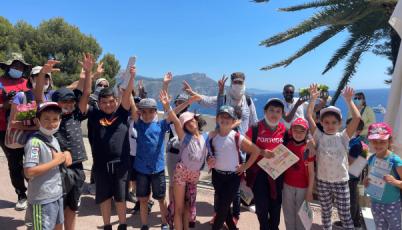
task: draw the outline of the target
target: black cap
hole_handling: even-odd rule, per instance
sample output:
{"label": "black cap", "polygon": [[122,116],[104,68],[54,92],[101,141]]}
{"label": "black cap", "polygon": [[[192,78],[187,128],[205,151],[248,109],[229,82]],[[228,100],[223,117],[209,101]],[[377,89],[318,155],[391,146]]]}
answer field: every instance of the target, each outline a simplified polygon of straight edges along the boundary
{"label": "black cap", "polygon": [[75,100],[77,99],[74,93],[71,89],[65,88],[60,88],[53,93],[52,97],[52,101],[57,102],[62,101]]}
{"label": "black cap", "polygon": [[220,107],[218,113],[218,115],[224,113],[228,114],[228,115],[234,119],[237,119],[237,116],[236,115],[233,107],[228,105],[224,105]]}
{"label": "black cap", "polygon": [[235,80],[239,81],[243,81],[244,83],[245,79],[245,76],[243,72],[235,72],[231,74],[231,81],[235,81]]}

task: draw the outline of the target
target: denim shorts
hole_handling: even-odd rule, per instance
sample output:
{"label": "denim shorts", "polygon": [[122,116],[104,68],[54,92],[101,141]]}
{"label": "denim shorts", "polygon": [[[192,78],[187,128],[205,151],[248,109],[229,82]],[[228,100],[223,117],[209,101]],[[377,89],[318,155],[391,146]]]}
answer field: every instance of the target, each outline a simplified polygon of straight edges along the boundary
{"label": "denim shorts", "polygon": [[137,171],[136,180],[136,196],[140,198],[148,197],[150,195],[151,189],[152,187],[152,197],[156,200],[160,200],[165,198],[166,192],[166,185],[165,172],[163,171],[153,174],[144,174]]}

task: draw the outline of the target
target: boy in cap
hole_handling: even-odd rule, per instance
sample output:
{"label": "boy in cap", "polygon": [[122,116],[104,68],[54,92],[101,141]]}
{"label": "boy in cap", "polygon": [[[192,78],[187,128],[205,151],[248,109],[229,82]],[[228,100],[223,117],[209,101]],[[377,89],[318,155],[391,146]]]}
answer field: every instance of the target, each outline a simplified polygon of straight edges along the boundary
{"label": "boy in cap", "polygon": [[52,100],[58,103],[62,110],[60,127],[55,136],[59,142],[62,150],[70,152],[72,157],[72,165],[68,167],[70,175],[74,175],[74,180],[70,188],[64,188],[69,191],[64,191],[66,195],[64,199],[65,228],[66,230],[75,229],[76,211],[78,211],[81,196],[83,189],[85,178],[83,163],[87,158],[82,134],[81,123],[86,117],[91,86],[91,71],[93,63],[93,58],[88,54],[83,61],[83,65],[85,73],[83,92],[82,93],[79,89],[73,90],[66,88],[61,88],[54,92],[52,96]]}
{"label": "boy in cap", "polygon": [[[164,144],[164,138],[166,133],[170,127],[168,119],[158,120],[157,115],[157,104],[155,100],[150,98],[144,98],[138,104],[139,114],[135,120],[134,126],[138,133],[137,142],[137,153],[134,167],[137,173],[136,178],[136,195],[140,202],[140,212],[142,225],[141,230],[145,230],[149,229],[148,224],[148,210],[147,206],[152,187],[152,197],[159,202],[161,213],[161,220],[162,222],[161,229],[168,229],[166,215],[167,217],[167,207],[165,199],[166,193],[165,167]],[[164,89],[167,89],[168,85],[172,78],[172,75],[169,71],[164,78]],[[133,106],[136,111],[138,106]]]}
{"label": "boy in cap", "polygon": [[28,201],[30,205],[28,211],[33,220],[32,225],[34,230],[46,229],[44,230],[62,229],[62,225],[64,220],[63,209],[63,198],[62,183],[59,166],[64,163],[67,164],[72,163],[66,161],[69,157],[69,152],[62,152],[57,140],[53,135],[57,132],[60,122],[61,109],[56,102],[45,102],[39,106],[37,113],[37,118],[40,125],[39,131],[34,134],[29,140],[25,147],[24,174],[29,179],[28,184]]}

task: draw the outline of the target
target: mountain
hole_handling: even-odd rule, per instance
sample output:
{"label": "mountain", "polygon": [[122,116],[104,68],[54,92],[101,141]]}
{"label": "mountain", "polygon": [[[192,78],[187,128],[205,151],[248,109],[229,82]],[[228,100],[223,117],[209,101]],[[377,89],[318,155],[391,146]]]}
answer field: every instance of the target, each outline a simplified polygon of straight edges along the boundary
{"label": "mountain", "polygon": [[[178,93],[182,92],[182,82],[185,80],[192,86],[193,90],[203,95],[209,95],[207,96],[217,95],[217,82],[202,73],[191,73],[193,74],[178,75],[174,76],[172,81],[169,87],[169,94],[175,97]],[[153,78],[141,76],[137,76],[135,80],[143,80],[144,87],[147,92],[149,97],[156,98],[159,96],[159,92],[162,86],[163,78]]]}

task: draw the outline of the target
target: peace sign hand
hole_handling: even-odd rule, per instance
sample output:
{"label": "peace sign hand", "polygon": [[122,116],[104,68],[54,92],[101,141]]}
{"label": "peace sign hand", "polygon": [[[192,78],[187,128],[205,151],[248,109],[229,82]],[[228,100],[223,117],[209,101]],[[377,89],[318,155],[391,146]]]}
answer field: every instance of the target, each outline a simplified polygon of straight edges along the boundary
{"label": "peace sign hand", "polygon": [[224,74],[222,77],[218,82],[219,93],[221,96],[224,92],[225,86],[226,80],[227,82],[228,76],[227,78]]}

